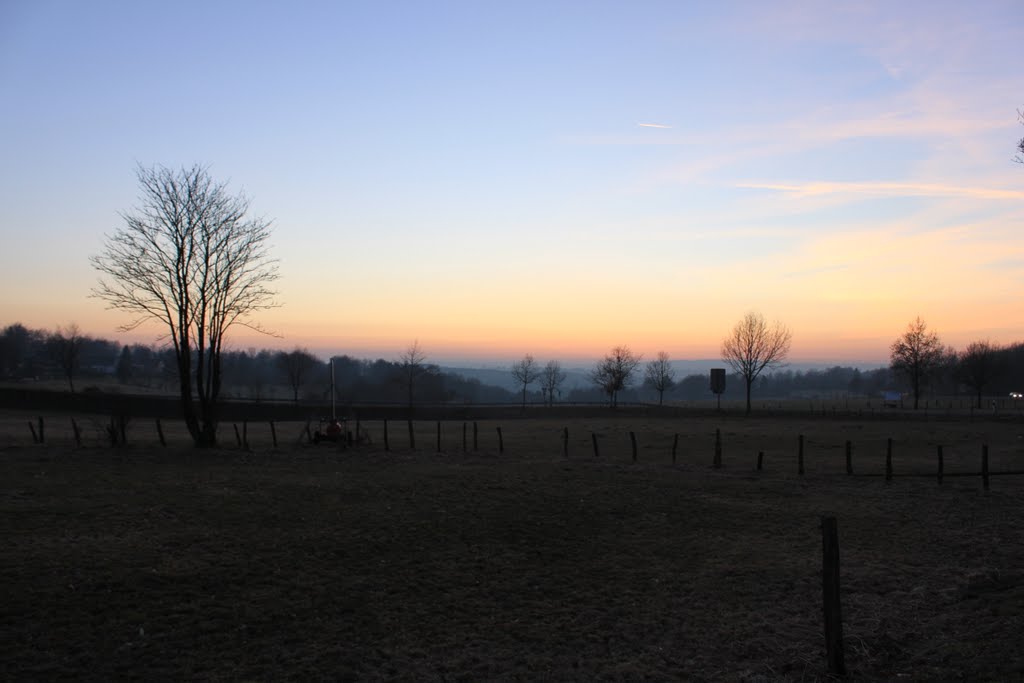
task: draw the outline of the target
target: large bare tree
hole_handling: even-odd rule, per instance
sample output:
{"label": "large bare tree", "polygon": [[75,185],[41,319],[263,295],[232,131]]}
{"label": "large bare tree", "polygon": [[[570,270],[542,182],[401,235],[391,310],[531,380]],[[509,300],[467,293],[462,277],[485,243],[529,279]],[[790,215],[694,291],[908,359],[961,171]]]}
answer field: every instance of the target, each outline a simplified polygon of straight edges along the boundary
{"label": "large bare tree", "polygon": [[641,356],[633,353],[628,346],[621,345],[613,348],[610,353],[598,362],[590,374],[591,380],[609,396],[610,407],[616,407],[618,393],[629,385],[633,375],[641,361]]}
{"label": "large bare tree", "polygon": [[910,384],[914,399],[914,410],[918,409],[920,396],[927,383],[943,366],[947,358],[947,354],[936,333],[929,330],[925,321],[918,317],[908,325],[906,332],[891,344],[891,367],[896,373],[904,376]]}
{"label": "large bare tree", "polygon": [[540,377],[541,371],[537,363],[531,354],[526,354],[521,360],[514,363],[511,368],[511,372],[515,380],[522,385],[522,407],[525,411],[527,387],[535,381]]}
{"label": "large bare tree", "polygon": [[976,393],[977,408],[982,408],[982,394],[985,387],[989,385],[998,373],[998,369],[1000,347],[987,340],[971,342],[962,353],[958,355],[955,374],[957,379]]}
{"label": "large bare tree", "polygon": [[221,381],[221,353],[228,330],[237,325],[264,332],[252,315],[276,305],[271,285],[278,277],[277,264],[269,255],[270,222],[250,215],[250,200],[242,194],[232,194],[225,183],[214,180],[206,167],[195,165],[190,168],[138,167],[137,176],[140,188],[139,205],[122,215],[124,225],[106,238],[102,253],[90,260],[101,276],[93,295],[107,302],[110,308],[131,313],[132,319],[121,327],[127,332],[151,320],[164,327],[175,357],[179,392],[185,423],[196,446],[215,446]]}
{"label": "large bare tree", "polygon": [[723,342],[721,352],[723,361],[744,379],[746,394],[746,414],[751,413],[751,395],[753,383],[764,370],[780,366],[784,363],[790,349],[792,337],[791,333],[785,325],[777,321],[769,325],[762,314],[758,312],[749,312],[735,325],[731,333]]}
{"label": "large bare tree", "polygon": [[562,369],[560,363],[556,360],[550,360],[544,367],[542,371],[540,380],[543,394],[547,397],[548,405],[553,405],[554,401],[554,395],[566,378],[566,374]]}
{"label": "large bare tree", "polygon": [[645,381],[659,393],[659,405],[663,405],[663,394],[674,386],[675,371],[671,364],[669,355],[663,351],[658,353],[655,359],[647,363],[645,370]]}

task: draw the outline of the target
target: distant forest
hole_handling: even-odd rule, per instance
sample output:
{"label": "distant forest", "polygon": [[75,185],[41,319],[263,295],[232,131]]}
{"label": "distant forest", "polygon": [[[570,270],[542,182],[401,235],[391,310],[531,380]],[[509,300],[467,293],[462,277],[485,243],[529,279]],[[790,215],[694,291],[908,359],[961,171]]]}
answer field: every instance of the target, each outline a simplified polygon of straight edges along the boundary
{"label": "distant forest", "polygon": [[[79,334],[74,327],[50,332],[13,324],[0,331],[0,380],[8,382],[63,382],[70,391],[173,392],[177,391],[177,369],[172,349],[138,344],[128,345]],[[330,364],[305,350],[277,351],[254,349],[222,353],[224,399],[327,401],[330,397]],[[887,367],[864,371],[851,367],[837,366],[822,370],[780,370],[760,376],[755,382],[757,400],[795,398],[876,398],[886,391],[906,391],[905,380]],[[336,399],[343,403],[405,403],[409,400],[408,369],[400,360],[367,360],[341,355],[333,357]],[[417,372],[414,384],[414,401],[426,403],[517,403],[523,398],[521,392],[488,384],[427,362]],[[1024,342],[996,350],[993,376],[984,393],[999,397],[1024,388]],[[693,374],[678,378],[665,394],[665,401],[712,399],[707,374]],[[955,358],[930,379],[926,394],[936,396],[969,396],[973,393],[959,380]],[[631,385],[619,395],[619,402],[658,402],[658,391],[643,382],[643,372],[637,372]],[[607,395],[597,386],[576,386],[556,394],[555,402],[607,402]],[[737,375],[729,375],[723,400],[743,399],[743,380]],[[526,399],[532,403],[544,402],[539,385],[530,385]]]}

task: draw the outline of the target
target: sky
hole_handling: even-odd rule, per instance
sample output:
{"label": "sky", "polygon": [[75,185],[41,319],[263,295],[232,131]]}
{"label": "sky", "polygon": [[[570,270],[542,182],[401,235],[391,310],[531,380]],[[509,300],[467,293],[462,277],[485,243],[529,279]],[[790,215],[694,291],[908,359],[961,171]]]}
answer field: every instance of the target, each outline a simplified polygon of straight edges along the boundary
{"label": "sky", "polygon": [[415,340],[434,361],[501,362],[531,353],[540,360],[596,358],[620,343],[649,358],[664,350],[677,359],[718,358],[722,341],[748,310],[782,322],[793,332],[791,360],[847,364],[887,362],[889,345],[918,315],[954,348],[982,338],[1005,344],[1024,340],[1024,164],[1014,163],[1024,91],[1018,56],[1024,40],[1024,2],[1003,2],[162,2],[0,0],[0,289],[0,323],[50,329],[74,322],[89,334],[125,341],[157,342],[158,326],[122,334],[127,318],[90,295],[99,278],[89,261],[138,202],[137,167],[201,165],[252,200],[253,213],[273,221],[271,252],[279,260],[278,306],[258,316],[271,337],[236,328],[227,339],[233,349],[310,347],[316,353],[395,358]]}

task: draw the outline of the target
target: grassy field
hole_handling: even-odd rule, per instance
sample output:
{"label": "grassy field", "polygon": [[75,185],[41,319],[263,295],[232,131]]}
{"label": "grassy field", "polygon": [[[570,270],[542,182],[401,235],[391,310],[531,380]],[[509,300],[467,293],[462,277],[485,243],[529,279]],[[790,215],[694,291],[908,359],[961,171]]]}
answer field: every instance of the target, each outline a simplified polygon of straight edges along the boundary
{"label": "grassy field", "polygon": [[[165,425],[171,446],[160,448],[152,423],[131,423],[127,448],[103,447],[102,419],[79,418],[88,447],[75,449],[68,417],[48,416],[47,444],[32,445],[24,413],[2,415],[0,584],[4,585],[0,670],[6,679],[284,679],[531,680],[656,679],[768,681],[826,679],[821,600],[821,515],[836,515],[839,525],[847,667],[858,680],[1021,680],[1024,671],[1024,476],[995,476],[987,493],[976,476],[937,480],[898,475],[934,473],[936,445],[944,446],[947,471],[978,472],[981,444],[988,444],[992,469],[1024,469],[1024,423],[1017,421],[889,421],[793,418],[609,418],[479,422],[479,451],[463,452],[461,423],[445,423],[438,454],[435,423],[417,423],[417,451],[409,450],[405,423],[390,423],[390,452],[383,451],[382,423],[364,423],[373,443],[350,449],[304,444],[300,423],[278,424],[279,449],[270,447],[269,425],[249,425],[250,452],[235,447],[200,453],[187,448],[179,425]],[[893,438],[895,479],[845,475],[844,442],[852,440],[856,473],[882,474],[887,438]],[[723,468],[711,469],[716,428],[723,434]],[[805,435],[805,476],[796,473],[797,434]],[[569,458],[562,457],[562,428],[569,428]],[[757,451],[765,451],[765,471],[755,471]],[[638,461],[633,463],[629,432],[637,436]],[[675,433],[680,435],[676,463],[670,457]],[[598,434],[600,457],[593,455],[591,433]],[[497,427],[501,426],[505,453],[498,454]]]}

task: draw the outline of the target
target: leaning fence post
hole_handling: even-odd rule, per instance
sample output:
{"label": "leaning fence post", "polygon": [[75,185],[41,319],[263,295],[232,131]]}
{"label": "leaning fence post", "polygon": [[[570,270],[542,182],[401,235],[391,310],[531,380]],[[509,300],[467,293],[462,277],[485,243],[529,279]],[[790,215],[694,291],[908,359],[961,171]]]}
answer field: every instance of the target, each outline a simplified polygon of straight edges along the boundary
{"label": "leaning fence post", "polygon": [[[162,447],[166,447],[166,441],[165,436],[162,429],[162,425],[160,420],[158,417],[156,420],[156,428],[158,436],[160,442]],[[276,445],[276,437],[275,439],[275,447]]]}
{"label": "leaning fence post", "polygon": [[763,471],[763,464],[764,452],[759,450],[757,460],[757,471]]}
{"label": "leaning fence post", "polygon": [[599,456],[598,442],[596,433],[592,432],[592,440],[594,456],[597,457]]}
{"label": "leaning fence post", "polygon": [[478,426],[476,420],[473,423],[473,448],[474,452],[478,451]]}
{"label": "leaning fence post", "polygon": [[388,434],[388,423],[387,418],[384,418],[383,423],[383,438],[385,451],[387,452],[391,449],[389,447]]}
{"label": "leaning fence post", "polygon": [[38,419],[39,443],[45,443],[44,426],[44,418],[41,416],[39,416]]}
{"label": "leaning fence post", "polygon": [[242,429],[242,442],[245,449],[249,450],[250,448],[248,440],[247,427],[247,419],[244,419]]}
{"label": "leaning fence post", "polygon": [[502,431],[500,425],[495,429],[497,429],[497,433],[499,445],[499,454],[503,454],[504,450],[503,441]]}
{"label": "leaning fence post", "polygon": [[275,424],[273,420],[269,420],[269,424],[271,432],[273,448],[274,446],[275,450],[278,446]]}
{"label": "leaning fence post", "polygon": [[411,450],[415,450],[415,438],[412,419],[407,420],[409,440]]}
{"label": "leaning fence post", "polygon": [[983,481],[983,487],[985,491],[989,490],[989,470],[988,447],[987,443],[982,445],[982,453],[981,474]]}
{"label": "leaning fence post", "polygon": [[439,453],[441,452],[441,433],[442,435],[441,421],[438,420],[436,423],[436,452]]}
{"label": "leaning fence post", "polygon": [[828,669],[831,674],[842,676],[846,674],[845,669],[842,624],[840,594],[840,564],[836,517],[823,517],[821,526],[823,542],[823,590],[824,624]]}
{"label": "leaning fence post", "polygon": [[803,476],[805,472],[804,463],[804,435],[799,433],[798,438],[798,475]]}
{"label": "leaning fence post", "polygon": [[242,440],[240,432],[237,423],[233,423],[234,431],[236,438],[236,440],[238,447],[242,447]]}
{"label": "leaning fence post", "polygon": [[939,486],[943,483],[944,465],[943,446],[938,444],[937,449],[937,478]]}
{"label": "leaning fence post", "polygon": [[887,441],[886,464],[885,479],[888,483],[891,481],[893,475],[892,460],[892,438],[888,438]]}
{"label": "leaning fence post", "polygon": [[635,434],[632,430],[629,433],[631,441],[632,454],[632,458],[633,462],[637,462],[637,443]]}
{"label": "leaning fence post", "polygon": [[81,436],[79,428],[74,418],[71,418],[71,423],[76,444],[77,447],[81,448],[82,444],[81,440]]}
{"label": "leaning fence post", "polygon": [[563,427],[563,457],[568,458],[569,453],[568,452],[569,438],[569,434],[568,427]]}
{"label": "leaning fence post", "polygon": [[37,432],[35,426],[31,420],[27,421],[31,432],[33,443],[39,443]]}
{"label": "leaning fence post", "polygon": [[675,432],[673,441],[672,452],[672,461],[674,465],[676,463],[677,451],[678,444],[679,438],[679,434]]}

